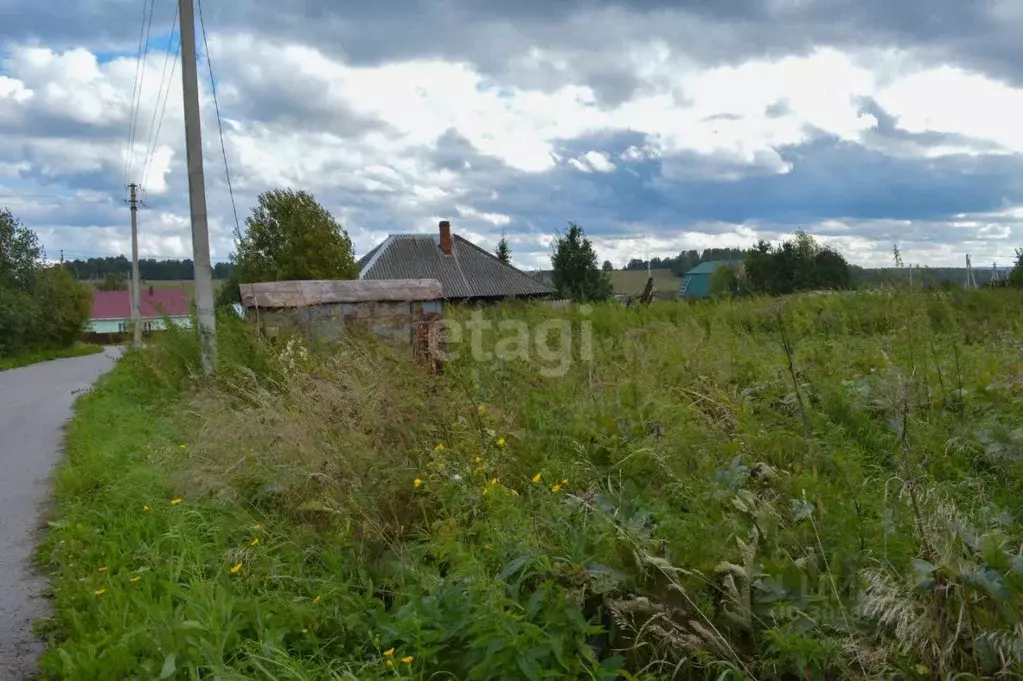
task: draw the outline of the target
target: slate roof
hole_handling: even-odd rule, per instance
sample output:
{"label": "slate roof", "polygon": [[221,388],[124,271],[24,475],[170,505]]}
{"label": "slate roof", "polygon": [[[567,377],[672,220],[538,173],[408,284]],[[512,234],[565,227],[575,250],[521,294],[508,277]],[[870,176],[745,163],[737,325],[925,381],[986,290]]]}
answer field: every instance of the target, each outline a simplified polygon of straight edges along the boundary
{"label": "slate roof", "polygon": [[[151,295],[148,291],[142,291],[140,297],[140,313],[143,318],[161,318],[165,314],[171,317],[187,316],[191,314],[190,300],[183,291],[174,289],[154,290]],[[129,291],[123,289],[117,291],[98,291],[94,292],[90,319],[95,320],[131,318],[131,300]]]}
{"label": "slate roof", "polygon": [[519,270],[500,261],[497,257],[456,234],[452,234],[453,240],[452,255],[445,255],[439,247],[439,236],[430,234],[396,234],[389,237],[359,260],[360,279],[435,279],[441,282],[444,298],[451,299],[545,296],[553,294],[554,289]]}

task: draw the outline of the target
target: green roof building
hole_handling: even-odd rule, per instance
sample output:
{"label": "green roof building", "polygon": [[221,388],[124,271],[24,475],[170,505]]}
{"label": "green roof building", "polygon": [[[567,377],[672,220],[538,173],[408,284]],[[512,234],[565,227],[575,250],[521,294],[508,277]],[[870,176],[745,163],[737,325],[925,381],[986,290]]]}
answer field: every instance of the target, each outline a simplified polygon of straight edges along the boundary
{"label": "green roof building", "polygon": [[710,280],[712,275],[720,265],[738,270],[742,265],[742,260],[715,260],[703,262],[686,272],[680,285],[678,293],[680,298],[693,299],[709,298],[710,294]]}

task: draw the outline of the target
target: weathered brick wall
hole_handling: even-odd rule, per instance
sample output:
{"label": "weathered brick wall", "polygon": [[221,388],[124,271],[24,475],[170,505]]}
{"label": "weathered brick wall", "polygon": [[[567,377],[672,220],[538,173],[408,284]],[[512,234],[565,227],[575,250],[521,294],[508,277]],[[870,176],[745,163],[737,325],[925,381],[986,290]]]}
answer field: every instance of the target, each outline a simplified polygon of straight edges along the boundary
{"label": "weathered brick wall", "polygon": [[336,342],[344,335],[359,335],[369,333],[400,346],[409,347],[415,355],[435,370],[440,368],[429,349],[438,345],[442,328],[443,306],[441,301],[398,302],[392,301],[367,301],[352,303],[322,304],[313,306],[279,309],[266,309],[252,308],[248,310],[249,319],[258,325],[262,333],[271,338],[284,334],[296,333],[314,342]]}

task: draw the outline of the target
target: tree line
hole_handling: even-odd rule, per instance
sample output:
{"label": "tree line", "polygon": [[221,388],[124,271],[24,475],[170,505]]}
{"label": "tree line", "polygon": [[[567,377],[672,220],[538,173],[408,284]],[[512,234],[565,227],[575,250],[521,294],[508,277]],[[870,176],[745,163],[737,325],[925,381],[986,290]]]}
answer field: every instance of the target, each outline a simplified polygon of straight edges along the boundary
{"label": "tree line", "polygon": [[66,268],[47,264],[43,250],[35,233],[26,227],[6,208],[0,211],[0,356],[12,356],[31,351],[67,347],[74,343],[90,317],[92,294],[88,287],[78,282]]}
{"label": "tree line", "polygon": [[[630,259],[623,269],[628,270],[646,270],[649,265],[649,269],[669,269],[674,276],[680,277],[693,268],[704,262],[720,260],[742,260],[745,256],[747,251],[739,248],[711,248],[700,251],[696,250],[688,250],[682,251],[676,256],[663,258],[657,257],[647,260],[636,258]],[[609,261],[605,261],[605,270],[613,269],[610,265]]]}
{"label": "tree line", "polygon": [[[131,277],[131,261],[123,255],[67,260],[63,264],[77,280],[101,281],[110,276],[124,278]],[[140,258],[139,262],[140,278],[144,280],[186,280],[195,277],[192,259],[164,259]],[[213,267],[213,279],[227,279],[233,268],[232,263],[216,263]]]}

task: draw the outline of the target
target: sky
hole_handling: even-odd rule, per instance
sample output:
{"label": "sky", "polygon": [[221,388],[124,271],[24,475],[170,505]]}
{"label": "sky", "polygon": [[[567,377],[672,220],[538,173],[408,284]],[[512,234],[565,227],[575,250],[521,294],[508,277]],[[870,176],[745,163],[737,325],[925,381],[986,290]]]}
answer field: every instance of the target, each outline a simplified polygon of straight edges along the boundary
{"label": "sky", "polygon": [[[359,257],[391,233],[434,232],[440,219],[451,220],[453,231],[491,250],[505,234],[516,266],[547,268],[554,238],[572,222],[582,225],[602,259],[620,266],[631,258],[667,257],[686,249],[750,245],[761,238],[778,242],[801,228],[862,266],[887,266],[897,244],[905,262],[933,266],[963,265],[969,253],[975,266],[1010,265],[1023,236],[1023,0],[517,0],[394,0],[364,4],[331,0],[207,1],[198,38],[205,178],[213,259],[229,258],[236,223],[243,226],[260,192],[280,187],[307,190],[344,225]],[[127,183],[142,185],[138,243],[143,257],[191,257],[191,239],[175,0],[0,0],[0,204],[38,233],[51,259],[131,253]],[[211,85],[215,82],[223,134],[222,145]]]}

